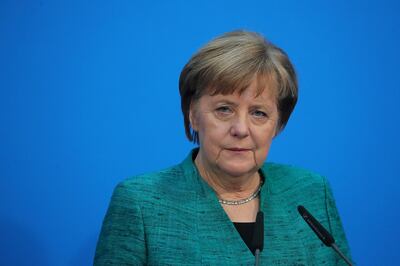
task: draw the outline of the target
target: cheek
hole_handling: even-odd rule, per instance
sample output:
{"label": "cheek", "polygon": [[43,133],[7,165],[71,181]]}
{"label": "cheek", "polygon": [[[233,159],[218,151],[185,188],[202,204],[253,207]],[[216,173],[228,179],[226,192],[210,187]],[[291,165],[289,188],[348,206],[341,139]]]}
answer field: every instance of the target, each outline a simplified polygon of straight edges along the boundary
{"label": "cheek", "polygon": [[199,135],[200,141],[202,141],[208,143],[221,143],[221,142],[225,136],[229,133],[229,125],[226,123],[219,121],[217,121],[208,115],[208,116],[205,115],[199,119]]}
{"label": "cheek", "polygon": [[253,138],[256,143],[259,149],[269,145],[271,143],[274,136],[275,132],[274,128],[272,124],[268,124],[262,127],[254,127],[252,131],[253,133]]}
{"label": "cheek", "polygon": [[199,132],[200,149],[205,156],[208,160],[215,161],[219,154],[221,149],[221,145],[223,137],[223,129],[220,128],[222,127],[213,123],[210,123],[210,121],[207,121],[207,123],[202,123],[202,124],[199,129]]}
{"label": "cheek", "polygon": [[263,143],[264,145],[256,150],[254,156],[255,156],[256,164],[260,166],[261,165],[265,162],[268,156],[270,148],[271,141]]}
{"label": "cheek", "polygon": [[255,141],[257,146],[257,150],[256,154],[258,162],[263,161],[265,160],[269,152],[271,144],[273,139],[274,133],[274,131],[269,129],[270,130],[262,131],[258,132],[255,137]]}

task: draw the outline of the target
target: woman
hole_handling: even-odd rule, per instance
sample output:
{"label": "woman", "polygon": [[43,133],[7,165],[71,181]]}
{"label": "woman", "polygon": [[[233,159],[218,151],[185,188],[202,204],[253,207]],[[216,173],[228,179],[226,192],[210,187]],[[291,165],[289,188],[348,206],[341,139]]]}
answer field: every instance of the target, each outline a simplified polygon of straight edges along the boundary
{"label": "woman", "polygon": [[297,82],[294,69],[285,53],[256,33],[238,31],[225,34],[207,44],[192,57],[181,73],[179,85],[185,128],[188,139],[198,144],[199,148],[193,150],[183,162],[166,170],[127,179],[116,187],[104,220],[95,255],[95,265],[253,265],[255,248],[252,242],[256,214],[260,209],[265,214],[264,249],[260,256],[261,265],[335,265],[342,264],[339,257],[331,250],[323,246],[308,226],[296,212],[297,205],[304,205],[333,234],[340,249],[349,256],[349,250],[330,189],[325,178],[307,171],[284,165],[268,163],[264,164],[273,138],[284,128],[297,101]]}

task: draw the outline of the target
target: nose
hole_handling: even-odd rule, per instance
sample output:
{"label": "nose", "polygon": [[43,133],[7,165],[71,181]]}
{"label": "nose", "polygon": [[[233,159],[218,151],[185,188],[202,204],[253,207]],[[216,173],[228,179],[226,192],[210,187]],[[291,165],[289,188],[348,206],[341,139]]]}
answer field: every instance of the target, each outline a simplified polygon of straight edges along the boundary
{"label": "nose", "polygon": [[248,118],[245,116],[247,115],[240,115],[233,119],[230,130],[230,134],[235,137],[240,138],[244,138],[248,136],[249,134],[249,129]]}

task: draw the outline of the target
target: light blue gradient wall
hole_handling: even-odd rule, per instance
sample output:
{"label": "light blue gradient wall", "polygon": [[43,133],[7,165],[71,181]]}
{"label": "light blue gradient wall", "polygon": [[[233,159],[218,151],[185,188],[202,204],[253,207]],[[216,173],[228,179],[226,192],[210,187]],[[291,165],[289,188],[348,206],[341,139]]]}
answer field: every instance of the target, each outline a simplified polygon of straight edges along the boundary
{"label": "light blue gradient wall", "polygon": [[286,129],[276,140],[270,153],[269,160],[302,166],[329,176],[354,257],[358,265],[395,265],[400,259],[398,250],[399,192],[399,106],[400,90],[398,78],[400,9],[396,1],[151,1],[21,1],[1,0],[0,6],[0,265],[90,265],[102,220],[115,184],[125,177],[166,167],[181,161],[193,146],[185,140],[177,86],[180,70],[193,52],[213,37],[227,31],[242,28],[260,32],[287,51],[298,71],[300,83],[299,103]]}

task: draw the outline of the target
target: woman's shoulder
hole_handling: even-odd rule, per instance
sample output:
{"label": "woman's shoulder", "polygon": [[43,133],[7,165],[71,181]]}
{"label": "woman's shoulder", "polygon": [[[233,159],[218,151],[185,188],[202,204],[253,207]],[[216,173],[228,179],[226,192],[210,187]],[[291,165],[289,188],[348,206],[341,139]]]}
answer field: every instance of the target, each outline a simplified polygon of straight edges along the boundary
{"label": "woman's shoulder", "polygon": [[277,163],[273,162],[266,162],[262,167],[263,170],[266,171],[272,175],[282,176],[283,175],[288,176],[292,178],[312,177],[318,179],[322,179],[325,177],[324,176],[316,172],[302,167],[286,164]]}
{"label": "woman's shoulder", "polygon": [[292,190],[296,190],[307,189],[312,188],[317,190],[324,189],[327,184],[327,181],[325,176],[310,170],[304,168],[291,165],[282,164],[276,163],[272,163],[268,162],[263,165],[262,170],[267,182],[269,182],[271,186],[275,191],[279,192]]}
{"label": "woman's shoulder", "polygon": [[166,168],[162,170],[141,174],[132,176],[124,179],[118,183],[115,189],[116,192],[135,197],[136,198],[142,198],[157,197],[157,195],[162,195],[181,192],[190,191],[191,186],[193,186],[193,182],[190,182],[191,177],[187,175],[179,163],[178,165]]}
{"label": "woman's shoulder", "polygon": [[178,166],[180,165],[176,165],[161,170],[144,173],[139,174],[128,177],[122,180],[120,183],[130,187],[145,186],[152,186],[163,182],[167,182],[171,180],[179,178],[182,174],[182,169]]}

